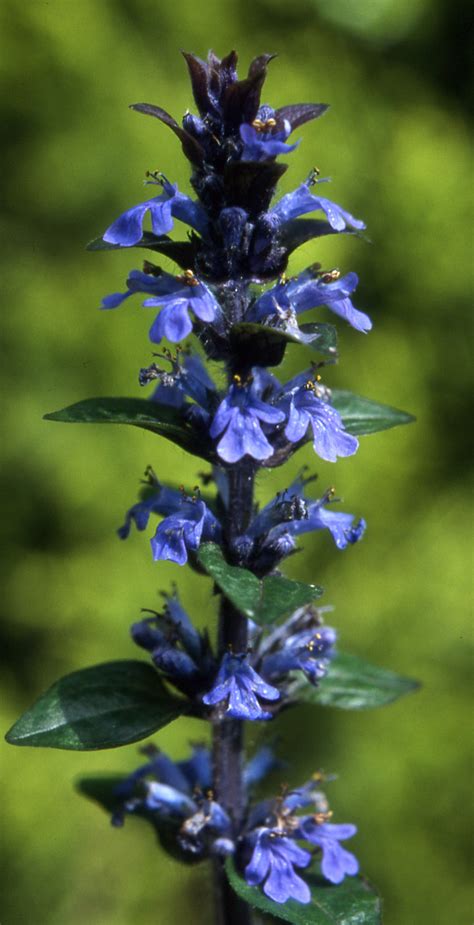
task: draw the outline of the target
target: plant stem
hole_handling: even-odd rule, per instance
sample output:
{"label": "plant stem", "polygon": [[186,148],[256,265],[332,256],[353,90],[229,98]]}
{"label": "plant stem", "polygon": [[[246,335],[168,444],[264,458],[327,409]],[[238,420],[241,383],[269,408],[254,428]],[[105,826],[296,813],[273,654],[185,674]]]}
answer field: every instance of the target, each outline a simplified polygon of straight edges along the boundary
{"label": "plant stem", "polygon": [[[243,722],[239,720],[216,718],[213,724],[213,774],[216,799],[229,813],[237,831],[241,823],[245,809],[245,795],[243,790],[242,769],[244,755]],[[254,469],[252,464],[244,460],[239,466],[229,470],[229,502],[225,525],[226,540],[229,547],[236,537],[244,532],[251,517],[253,502],[253,483]],[[220,860],[216,860],[214,868],[216,907],[216,925],[248,925],[251,921],[249,907],[234,894],[228,883]],[[237,653],[245,651],[247,646],[247,620],[229,600],[223,598],[220,609],[218,635],[219,658],[230,648]]]}

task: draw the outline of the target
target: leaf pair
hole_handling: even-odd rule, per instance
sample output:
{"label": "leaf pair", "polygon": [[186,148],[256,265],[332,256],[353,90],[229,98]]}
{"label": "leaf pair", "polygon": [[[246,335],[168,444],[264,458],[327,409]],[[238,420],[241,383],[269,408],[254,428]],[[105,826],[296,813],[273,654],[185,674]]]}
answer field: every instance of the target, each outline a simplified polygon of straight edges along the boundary
{"label": "leaf pair", "polygon": [[[56,412],[46,414],[44,419],[69,423],[108,423],[127,424],[142,428],[167,438],[188,452],[209,461],[214,459],[215,453],[211,442],[201,431],[185,420],[182,413],[174,408],[144,399],[132,398],[109,398],[105,397],[84,400]],[[332,390],[332,402],[340,414],[347,431],[355,435],[370,434],[414,421],[413,415],[356,395],[348,391],[340,390]]]}
{"label": "leaf pair", "polygon": [[[72,673],[54,683],[16,722],[6,735],[6,740],[12,745],[56,748],[79,751],[106,749],[125,745],[147,738],[187,711],[188,702],[173,695],[168,691],[157,672],[148,663],[132,660],[123,660],[101,664]],[[383,706],[418,688],[416,682],[379,667],[374,666],[352,655],[341,653],[332,661],[327,675],[316,688],[307,682],[296,682],[290,692],[291,698],[306,703],[355,710]]]}

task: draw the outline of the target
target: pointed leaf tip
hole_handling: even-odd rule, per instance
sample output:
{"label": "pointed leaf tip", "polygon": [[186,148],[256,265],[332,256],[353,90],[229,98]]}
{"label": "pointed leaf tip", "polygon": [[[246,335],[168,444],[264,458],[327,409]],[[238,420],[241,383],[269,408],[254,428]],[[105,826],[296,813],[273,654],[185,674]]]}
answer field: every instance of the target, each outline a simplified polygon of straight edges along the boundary
{"label": "pointed leaf tip", "polygon": [[397,426],[414,422],[416,418],[411,414],[390,406],[381,404],[372,400],[356,395],[349,391],[333,389],[331,402],[341,416],[346,430],[350,433],[356,435],[364,435],[371,434]]}
{"label": "pointed leaf tip", "polygon": [[320,681],[317,687],[305,681],[297,680],[291,694],[300,702],[351,710],[371,709],[387,705],[407,694],[413,693],[421,686],[416,680],[400,675],[390,670],[370,663],[350,653],[338,652],[330,664],[327,675]]}

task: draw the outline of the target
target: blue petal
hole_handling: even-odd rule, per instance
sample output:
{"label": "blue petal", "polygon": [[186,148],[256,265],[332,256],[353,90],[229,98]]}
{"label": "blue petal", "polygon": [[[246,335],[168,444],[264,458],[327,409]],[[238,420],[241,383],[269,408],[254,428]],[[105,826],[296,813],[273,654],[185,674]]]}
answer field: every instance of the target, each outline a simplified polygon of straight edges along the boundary
{"label": "blue petal", "polygon": [[325,839],[322,844],[322,849],[323,855],[321,863],[321,871],[326,879],[335,884],[340,884],[344,879],[346,875],[353,876],[357,874],[359,869],[359,865],[355,856],[350,852],[345,849],[335,840],[327,840]]}
{"label": "blue petal", "polygon": [[282,131],[273,133],[271,132],[258,132],[251,124],[245,123],[240,126],[240,136],[244,144],[241,157],[242,161],[259,161],[263,159],[289,153],[296,149],[299,145],[299,141],[289,145],[284,142],[289,133]]}
{"label": "blue petal", "polygon": [[179,220],[189,225],[205,238],[208,233],[209,229],[209,222],[206,211],[199,203],[192,200],[184,194],[177,192],[172,199],[171,209],[173,216]]}
{"label": "blue petal", "polygon": [[297,408],[294,402],[291,401],[287,424],[285,428],[285,435],[287,439],[294,443],[298,442],[305,437],[310,421],[309,413],[306,410]]}
{"label": "blue petal", "polygon": [[118,307],[128,298],[134,293],[130,291],[123,293],[113,293],[103,298],[101,304],[101,309],[112,309]]}
{"label": "blue petal", "polygon": [[104,233],[103,238],[107,243],[119,244],[125,247],[132,246],[141,240],[144,215],[150,210],[152,217],[152,225],[154,233],[159,235],[167,233],[173,226],[173,221],[171,215],[171,207],[169,203],[169,198],[165,193],[161,195],[131,208],[121,215]]}
{"label": "blue petal", "polygon": [[155,535],[150,541],[154,561],[162,560],[175,562],[180,565],[184,565],[187,561],[188,557],[187,549],[184,540],[183,530],[173,529],[169,529],[166,519],[158,527]]}
{"label": "blue petal", "polygon": [[169,785],[155,782],[148,783],[148,791],[146,799],[146,805],[149,809],[171,815],[186,816],[195,811],[196,807],[194,802],[182,792]]}
{"label": "blue petal", "polygon": [[218,436],[227,426],[237,410],[232,404],[229,396],[226,396],[220,404],[215,414],[209,430],[210,436],[214,438]]}
{"label": "blue petal", "polygon": [[206,746],[200,745],[193,745],[191,758],[185,761],[178,762],[178,766],[185,776],[193,790],[197,786],[204,791],[208,789],[212,786],[212,764],[210,751]]}
{"label": "blue petal", "polygon": [[229,463],[235,463],[247,455],[257,460],[263,460],[269,458],[273,453],[273,448],[265,436],[256,417],[250,414],[236,413],[229,424],[224,436],[217,445],[217,452],[223,460]]}
{"label": "blue petal", "polygon": [[184,793],[190,793],[192,792],[184,775],[177,764],[162,751],[157,751],[152,760],[153,772],[162,784],[166,784]]}
{"label": "blue petal", "polygon": [[326,305],[332,312],[346,320],[353,328],[362,332],[366,333],[372,329],[372,322],[368,315],[356,309],[349,298],[338,300],[334,299]]}
{"label": "blue petal", "polygon": [[197,674],[197,667],[195,663],[187,653],[180,650],[167,643],[154,649],[152,655],[152,659],[156,667],[175,680],[186,680],[193,677]]}
{"label": "blue petal", "polygon": [[[178,343],[187,337],[192,331],[192,323],[188,311],[188,301],[179,299],[166,305],[154,321],[149,333],[150,340],[154,343],[160,343],[163,337],[173,343]],[[145,307],[156,306],[159,300],[151,299],[143,303]]]}
{"label": "blue petal", "polygon": [[356,229],[362,229],[366,227],[364,222],[356,219],[338,205],[323,197],[315,196],[310,190],[307,183],[303,183],[294,191],[284,196],[271,211],[283,223],[313,211],[323,211],[326,215],[331,226],[338,231],[344,230],[347,226]]}
{"label": "blue petal", "polygon": [[213,295],[204,285],[201,284],[194,289],[197,290],[190,299],[190,306],[200,320],[206,322],[213,322],[220,309],[219,305]]}
{"label": "blue petal", "polygon": [[256,842],[251,859],[245,869],[244,874],[246,880],[249,885],[254,886],[259,885],[266,876],[270,868],[270,863],[271,857],[269,848],[266,846],[261,837],[259,837]]}
{"label": "blue petal", "polygon": [[199,633],[192,623],[188,615],[182,606],[176,592],[172,596],[165,595],[166,605],[166,614],[172,621],[179,635],[184,646],[193,658],[199,658],[201,651],[201,638]]}
{"label": "blue petal", "polygon": [[349,544],[353,544],[359,541],[365,532],[366,524],[362,518],[354,525],[354,516],[343,512],[334,511],[329,508],[320,505],[310,510],[309,517],[307,522],[307,530],[325,528],[329,529],[337,547],[344,550]]}
{"label": "blue petal", "polygon": [[313,432],[313,446],[316,453],[323,459],[330,462],[336,462],[338,457],[347,457],[355,454],[359,445],[357,438],[345,432],[339,416],[336,411],[337,418],[332,415],[328,415],[326,410],[328,406],[321,402],[321,409],[312,415],[311,421]]}

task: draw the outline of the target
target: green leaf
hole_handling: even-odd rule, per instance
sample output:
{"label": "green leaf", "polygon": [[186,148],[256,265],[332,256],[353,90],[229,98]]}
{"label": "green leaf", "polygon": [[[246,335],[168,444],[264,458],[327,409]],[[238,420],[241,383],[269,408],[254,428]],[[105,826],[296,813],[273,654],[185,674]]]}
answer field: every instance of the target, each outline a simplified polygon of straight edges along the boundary
{"label": "green leaf", "polygon": [[[193,241],[174,241],[166,235],[160,236],[156,236],[151,232],[145,231],[142,236],[139,242],[131,247],[145,248],[162,254],[173,260],[181,267],[185,269],[194,267],[195,251],[195,247]],[[93,252],[98,252],[120,250],[126,250],[123,245],[106,242],[102,237],[98,237],[87,244],[86,250]]]}
{"label": "green leaf", "polygon": [[414,692],[420,685],[417,681],[397,674],[390,670],[373,665],[352,654],[341,652],[332,660],[327,674],[316,687],[307,682],[298,682],[291,691],[296,693],[299,701],[353,710],[368,709],[386,705],[406,694]]}
{"label": "green leaf", "polygon": [[44,419],[69,423],[90,423],[127,424],[145,429],[167,438],[188,452],[201,458],[209,459],[211,454],[210,445],[191,425],[184,420],[181,412],[174,408],[144,399],[132,398],[105,398],[86,399],[58,411],[44,415]]}
{"label": "green leaf", "polygon": [[416,420],[413,415],[390,406],[381,404],[354,394],[349,391],[336,389],[331,390],[332,396],[331,402],[340,414],[346,429],[350,433],[356,435],[371,434],[403,424],[407,424]]}
{"label": "green leaf", "polygon": [[6,740],[11,744],[25,746],[40,746],[82,751],[117,747],[146,738],[182,714],[187,704],[169,693],[154,668],[142,661],[124,660],[101,664],[72,673],[57,681],[23,714],[6,735]]}
{"label": "green leaf", "polygon": [[279,904],[267,898],[259,887],[250,887],[236,871],[233,859],[229,858],[226,862],[225,868],[230,884],[238,896],[251,906],[278,919],[297,925],[382,925],[380,897],[363,877],[346,877],[342,884],[336,886],[329,883],[317,874],[302,872],[303,877],[310,887],[312,896],[310,903],[303,904],[290,900],[283,904]]}
{"label": "green leaf", "polygon": [[299,582],[278,576],[270,576],[261,580],[247,569],[228,565],[219,546],[211,543],[201,545],[198,555],[198,560],[220,589],[241,613],[261,624],[271,623],[290,614],[298,608],[320,597],[323,593],[320,587]]}

